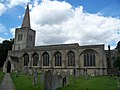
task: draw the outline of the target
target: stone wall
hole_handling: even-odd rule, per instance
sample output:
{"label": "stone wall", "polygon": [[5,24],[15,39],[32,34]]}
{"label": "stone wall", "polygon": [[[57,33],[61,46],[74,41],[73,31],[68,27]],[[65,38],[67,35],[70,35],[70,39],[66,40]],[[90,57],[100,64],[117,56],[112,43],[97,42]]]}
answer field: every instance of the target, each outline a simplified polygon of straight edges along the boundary
{"label": "stone wall", "polygon": [[[44,46],[40,46],[29,49],[15,50],[9,51],[8,56],[15,56],[19,58],[19,63],[20,61],[19,65],[15,65],[22,69],[19,70],[25,70],[23,69],[27,66],[24,66],[24,63],[23,56],[26,52],[29,56],[29,63],[27,67],[30,68],[46,69],[47,70],[51,68],[58,69],[58,70],[60,69],[64,69],[64,70],[66,69],[71,71],[75,68],[78,69],[79,72],[83,72],[85,68],[86,70],[87,68],[87,73],[91,74],[96,71],[100,73],[99,75],[103,75],[103,73],[106,69],[107,65],[106,67],[106,61],[104,49],[104,45],[98,45],[82,46],[78,46],[78,44],[68,44],[64,45],[64,44],[62,45],[56,45]],[[85,67],[84,64],[83,59],[84,61],[83,52],[89,49],[92,50],[95,52],[95,57],[96,57],[95,61],[96,65],[94,66],[89,67]],[[68,57],[67,59],[67,54],[69,51],[73,51],[75,55],[75,66],[68,66],[68,61],[67,63]],[[54,55],[56,51],[57,53],[57,51],[61,53],[62,59],[62,66],[55,66],[55,60]],[[49,54],[49,59],[50,61],[49,66],[43,66],[43,62],[42,55],[45,51],[46,52]],[[33,66],[33,59],[32,55],[35,53],[37,53],[39,56],[39,60],[37,66]],[[16,68],[15,69],[16,71]]]}

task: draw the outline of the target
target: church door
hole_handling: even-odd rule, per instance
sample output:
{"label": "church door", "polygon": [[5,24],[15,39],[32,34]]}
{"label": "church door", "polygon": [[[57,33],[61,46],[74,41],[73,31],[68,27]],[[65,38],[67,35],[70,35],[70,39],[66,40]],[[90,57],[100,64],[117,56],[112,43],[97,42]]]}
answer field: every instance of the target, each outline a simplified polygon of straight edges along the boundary
{"label": "church door", "polygon": [[7,63],[7,73],[10,73],[11,69],[11,64],[9,60]]}

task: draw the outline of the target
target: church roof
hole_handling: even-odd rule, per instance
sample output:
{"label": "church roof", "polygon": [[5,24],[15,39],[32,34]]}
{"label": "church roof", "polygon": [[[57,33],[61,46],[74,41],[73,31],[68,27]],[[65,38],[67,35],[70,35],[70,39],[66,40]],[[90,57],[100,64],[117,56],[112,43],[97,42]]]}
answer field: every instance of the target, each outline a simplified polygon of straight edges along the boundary
{"label": "church roof", "polygon": [[30,23],[30,18],[29,9],[29,5],[27,5],[27,6],[23,20],[22,25],[21,27],[24,28],[31,28]]}
{"label": "church roof", "polygon": [[67,47],[65,48],[73,47],[77,47],[75,46],[79,47],[79,44],[77,43],[73,43],[71,44],[60,44],[50,45],[38,46],[33,47],[36,48],[62,48],[65,47],[63,48]]}

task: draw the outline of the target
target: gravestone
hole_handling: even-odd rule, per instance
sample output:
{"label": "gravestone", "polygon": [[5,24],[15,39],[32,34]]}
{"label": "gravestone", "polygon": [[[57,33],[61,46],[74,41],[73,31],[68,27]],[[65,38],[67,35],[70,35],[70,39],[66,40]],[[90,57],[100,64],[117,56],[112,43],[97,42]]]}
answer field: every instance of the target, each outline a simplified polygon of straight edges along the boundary
{"label": "gravestone", "polygon": [[73,74],[75,78],[76,76],[76,69],[73,69]]}
{"label": "gravestone", "polygon": [[63,87],[67,85],[68,85],[68,81],[69,77],[68,78],[67,72],[63,71],[59,72],[61,73],[57,72],[54,72],[54,73],[50,70],[46,72],[45,71],[44,80],[44,90],[54,90],[58,88]]}
{"label": "gravestone", "polygon": [[24,74],[28,75],[29,71],[28,72],[28,67],[24,67]]}
{"label": "gravestone", "polygon": [[52,85],[53,83],[52,88],[54,90],[57,88],[62,87],[62,77],[59,73],[55,73],[53,76],[52,81]]}
{"label": "gravestone", "polygon": [[51,70],[47,70],[49,71],[45,72],[44,83],[44,90],[52,90],[52,74]]}
{"label": "gravestone", "polygon": [[44,81],[44,70],[41,70],[41,83],[45,82]]}
{"label": "gravestone", "polygon": [[32,75],[33,75],[33,70],[30,66],[29,70],[29,74]]}
{"label": "gravestone", "polygon": [[87,71],[87,69],[84,69],[84,73],[86,80],[88,78]]}
{"label": "gravestone", "polygon": [[67,81],[65,80],[67,80],[65,76],[62,80],[62,85],[63,87],[66,86]]}
{"label": "gravestone", "polygon": [[34,69],[34,71],[33,78],[34,76],[33,81],[33,85],[36,85],[37,83],[37,75],[38,77],[37,73],[37,69]]}
{"label": "gravestone", "polygon": [[18,70],[15,71],[15,76],[18,77],[20,73],[20,71]]}

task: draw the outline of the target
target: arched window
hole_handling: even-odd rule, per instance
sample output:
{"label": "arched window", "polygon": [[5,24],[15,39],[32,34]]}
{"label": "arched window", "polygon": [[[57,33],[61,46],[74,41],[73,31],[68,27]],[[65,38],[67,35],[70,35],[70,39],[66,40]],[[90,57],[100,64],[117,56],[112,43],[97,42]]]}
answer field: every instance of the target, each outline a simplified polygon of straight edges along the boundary
{"label": "arched window", "polygon": [[58,52],[56,53],[55,54],[55,66],[62,66],[62,58],[60,53]]}
{"label": "arched window", "polygon": [[46,52],[42,55],[43,59],[43,66],[49,66],[49,54]]}
{"label": "arched window", "polygon": [[95,66],[95,53],[92,51],[88,51],[84,53],[84,66]]}
{"label": "arched window", "polygon": [[39,57],[37,53],[34,53],[33,56],[33,66],[37,66],[38,65]]}
{"label": "arched window", "polygon": [[75,55],[73,51],[70,51],[67,56],[68,56],[68,66],[75,66]]}
{"label": "arched window", "polygon": [[24,62],[24,66],[28,66],[29,60],[29,55],[27,53],[23,55]]}

